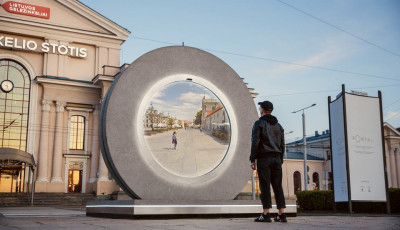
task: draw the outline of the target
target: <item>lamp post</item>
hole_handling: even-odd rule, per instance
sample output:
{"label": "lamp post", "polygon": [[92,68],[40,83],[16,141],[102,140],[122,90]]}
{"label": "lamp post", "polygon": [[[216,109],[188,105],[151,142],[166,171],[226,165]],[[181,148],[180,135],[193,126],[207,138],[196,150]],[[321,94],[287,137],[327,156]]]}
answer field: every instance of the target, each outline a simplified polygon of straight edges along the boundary
{"label": "lamp post", "polygon": [[294,113],[296,113],[302,111],[303,131],[303,137],[304,155],[304,190],[307,191],[308,181],[307,163],[307,155],[306,138],[306,130],[305,119],[305,115],[304,110],[305,110],[312,107],[316,105],[315,103],[310,106],[306,107],[296,111],[291,112]]}
{"label": "lamp post", "polygon": [[[284,145],[285,149],[285,153],[284,151],[285,155],[286,160],[287,159],[287,155],[286,144],[286,138],[285,140],[285,147]],[[285,137],[287,134],[290,134],[294,132],[292,131],[291,131],[287,133],[284,133]]]}
{"label": "lamp post", "polygon": [[[287,165],[288,163],[285,164],[286,171],[287,187],[287,198],[289,201],[289,179],[287,169],[288,166]],[[287,155],[286,144],[286,139],[284,140],[285,142],[285,153],[284,151],[285,155],[285,159],[287,159]],[[290,134],[294,132],[292,131],[289,132],[284,134],[286,136],[288,134]]]}

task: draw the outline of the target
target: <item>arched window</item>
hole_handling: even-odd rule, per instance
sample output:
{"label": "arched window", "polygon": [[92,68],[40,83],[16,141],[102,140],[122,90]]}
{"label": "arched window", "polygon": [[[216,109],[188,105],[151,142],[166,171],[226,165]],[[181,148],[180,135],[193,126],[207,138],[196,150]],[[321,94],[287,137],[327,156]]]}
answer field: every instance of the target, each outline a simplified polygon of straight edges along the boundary
{"label": "arched window", "polygon": [[[14,61],[6,59],[0,59],[0,148],[11,148],[26,151],[27,142],[28,122],[29,111],[30,89],[31,84],[29,75],[26,69],[20,64]],[[26,164],[23,162],[15,160],[0,160],[0,192],[6,192],[19,193],[24,192],[25,170]]]}
{"label": "arched window", "polygon": [[294,187],[294,194],[296,191],[300,191],[301,189],[301,173],[299,171],[295,171],[293,175]]}
{"label": "arched window", "polygon": [[30,89],[30,77],[26,69],[18,63],[14,61],[6,59],[0,59],[0,85],[1,89],[0,94],[0,148],[12,148],[26,151],[27,139]]}
{"label": "arched window", "polygon": [[313,175],[313,180],[314,190],[320,190],[319,179],[319,174],[316,172],[314,172]]}
{"label": "arched window", "polygon": [[85,116],[75,115],[71,116],[70,129],[70,138],[69,149],[74,150],[84,150],[85,130]]}

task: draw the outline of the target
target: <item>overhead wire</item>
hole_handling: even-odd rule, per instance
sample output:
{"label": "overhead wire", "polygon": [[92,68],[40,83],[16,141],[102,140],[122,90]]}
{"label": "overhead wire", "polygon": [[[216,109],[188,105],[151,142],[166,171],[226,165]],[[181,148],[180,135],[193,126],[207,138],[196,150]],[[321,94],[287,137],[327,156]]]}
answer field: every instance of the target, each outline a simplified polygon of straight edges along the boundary
{"label": "overhead wire", "polygon": [[388,119],[383,120],[386,122],[394,118],[396,118],[400,116],[400,108],[399,108],[394,111],[396,112],[397,110],[397,114],[394,115]]}
{"label": "overhead wire", "polygon": [[396,58],[400,58],[400,54],[398,54],[394,52],[368,40],[360,36],[350,32],[335,25],[312,14],[298,8],[284,1],[280,0],[275,0],[291,8],[308,16],[316,20],[329,26],[345,33],[351,36],[368,44],[384,51],[391,54],[392,55],[398,57]]}
{"label": "overhead wire", "polygon": [[[376,75],[364,73],[350,71],[337,69],[326,67],[311,65],[292,62],[288,61],[269,58],[261,57],[231,52],[219,50],[204,48],[200,48],[204,50],[212,52],[225,54],[242,57],[260,60],[265,61],[278,63],[297,66],[305,67],[310,68],[321,70],[341,73],[360,76],[369,77],[388,80],[399,81],[400,81],[400,78],[387,77],[383,76]],[[140,37],[133,36],[129,36],[135,39],[161,43],[171,45],[180,45],[176,43],[175,43],[152,39]]]}
{"label": "overhead wire", "polygon": [[[279,94],[267,95],[257,96],[257,98],[263,98],[281,96],[289,96],[296,95],[311,94],[315,94],[329,92],[336,92],[339,90],[335,89],[330,89],[332,90],[325,90],[313,91],[303,92],[293,93]],[[352,88],[355,89],[367,89],[376,88],[393,87],[400,86],[400,84],[396,84],[394,85],[388,85],[376,86],[362,87]]]}
{"label": "overhead wire", "polygon": [[400,98],[397,99],[397,100],[388,105],[383,108],[384,110],[397,103],[398,102],[400,102]]}

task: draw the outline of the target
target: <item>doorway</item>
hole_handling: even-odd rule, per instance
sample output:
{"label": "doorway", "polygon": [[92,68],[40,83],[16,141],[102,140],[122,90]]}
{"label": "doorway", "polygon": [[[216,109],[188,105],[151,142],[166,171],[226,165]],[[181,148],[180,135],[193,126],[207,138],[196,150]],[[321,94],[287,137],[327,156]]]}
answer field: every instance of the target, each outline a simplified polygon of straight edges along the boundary
{"label": "doorway", "polygon": [[81,193],[82,191],[82,182],[83,170],[77,170],[69,169],[68,174],[68,193]]}
{"label": "doorway", "polygon": [[87,174],[86,165],[86,161],[87,157],[83,157],[77,157],[71,158],[67,157],[66,160],[65,175],[65,188],[65,193],[84,193],[86,192]]}
{"label": "doorway", "polygon": [[25,180],[25,164],[20,162],[15,161],[11,161],[14,163],[10,163],[10,161],[0,161],[0,193],[23,193],[25,184],[24,182]]}

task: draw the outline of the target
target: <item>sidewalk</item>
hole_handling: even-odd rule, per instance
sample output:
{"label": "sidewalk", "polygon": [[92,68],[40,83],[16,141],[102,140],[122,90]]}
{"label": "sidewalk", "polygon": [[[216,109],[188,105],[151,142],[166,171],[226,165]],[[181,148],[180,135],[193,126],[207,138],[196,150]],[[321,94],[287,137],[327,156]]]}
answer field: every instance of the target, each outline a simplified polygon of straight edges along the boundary
{"label": "sidewalk", "polygon": [[192,230],[199,229],[213,229],[224,230],[247,229],[251,230],[266,229],[361,229],[377,229],[381,230],[388,229],[400,229],[400,215],[370,215],[366,214],[346,215],[342,214],[332,215],[300,215],[297,217],[288,217],[288,223],[256,223],[252,222],[252,218],[224,218],[204,219],[200,218],[194,219],[162,219],[158,220],[150,219],[113,219],[86,217],[84,208],[63,208],[35,207],[20,207],[16,208],[0,208],[0,229],[4,230],[13,229],[78,229],[82,230],[91,229],[184,229]]}
{"label": "sidewalk", "polygon": [[222,160],[225,155],[228,148],[228,142],[223,142],[204,132],[202,132],[198,129],[187,128],[186,130],[182,129],[176,131],[177,133],[178,145],[175,151],[171,143],[173,131],[153,135],[149,136],[145,136],[145,139],[150,151],[158,162],[167,169],[178,175],[189,177],[201,176],[215,168]]}

